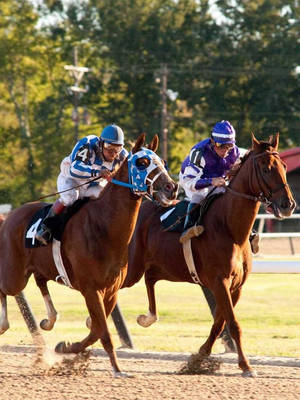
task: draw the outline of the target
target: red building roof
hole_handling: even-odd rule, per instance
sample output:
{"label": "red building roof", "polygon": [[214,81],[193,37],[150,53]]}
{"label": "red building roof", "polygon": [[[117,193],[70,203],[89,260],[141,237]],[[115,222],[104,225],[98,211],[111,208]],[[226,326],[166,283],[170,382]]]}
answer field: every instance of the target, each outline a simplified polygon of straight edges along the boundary
{"label": "red building roof", "polygon": [[296,147],[298,148],[294,148],[283,151],[280,154],[281,159],[287,164],[287,172],[290,172],[298,168],[300,168],[300,147]]}

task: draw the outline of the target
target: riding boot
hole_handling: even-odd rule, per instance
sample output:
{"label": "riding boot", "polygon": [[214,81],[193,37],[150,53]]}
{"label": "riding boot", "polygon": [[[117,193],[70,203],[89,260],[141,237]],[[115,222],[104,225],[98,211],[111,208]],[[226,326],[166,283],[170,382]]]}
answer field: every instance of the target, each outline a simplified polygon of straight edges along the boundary
{"label": "riding boot", "polygon": [[252,253],[255,254],[259,252],[259,244],[260,238],[258,233],[254,230],[252,230],[252,231],[249,238],[250,243],[251,247]]}
{"label": "riding boot", "polygon": [[181,244],[185,243],[188,240],[194,237],[198,236],[204,231],[204,227],[201,225],[195,225],[195,221],[194,223],[193,218],[192,212],[195,207],[199,206],[199,204],[190,202],[187,209],[187,212],[184,224],[184,230],[182,234],[181,235],[179,240]]}
{"label": "riding boot", "polygon": [[35,238],[44,245],[48,245],[46,244],[51,240],[52,236],[51,221],[53,221],[53,218],[58,215],[62,213],[66,207],[59,199],[52,205],[47,215],[42,223],[36,233]]}

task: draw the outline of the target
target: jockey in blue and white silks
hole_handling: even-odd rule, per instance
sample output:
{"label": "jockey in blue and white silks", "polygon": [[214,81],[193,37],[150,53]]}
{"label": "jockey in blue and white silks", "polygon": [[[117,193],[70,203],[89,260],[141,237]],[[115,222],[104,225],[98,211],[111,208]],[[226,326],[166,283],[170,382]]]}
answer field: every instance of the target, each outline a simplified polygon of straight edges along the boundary
{"label": "jockey in blue and white silks", "polygon": [[191,210],[205,198],[212,190],[216,193],[225,192],[225,175],[240,158],[240,151],[235,143],[235,130],[229,122],[224,120],[215,124],[211,133],[211,137],[204,140],[195,145],[183,162],[179,175],[179,183],[183,188],[187,197],[190,202],[187,213],[184,230],[180,240],[182,243],[194,236],[198,236],[203,230],[203,225],[191,226]]}
{"label": "jockey in blue and white silks", "polygon": [[63,159],[60,167],[61,171],[58,177],[57,182],[58,191],[63,191],[88,181],[92,178],[99,176],[99,180],[95,181],[88,185],[84,185],[79,188],[69,190],[61,194],[60,198],[63,204],[68,206],[74,203],[78,198],[87,197],[97,198],[107,183],[107,178],[110,172],[114,172],[127,157],[128,153],[123,147],[118,149],[120,150],[112,160],[105,157],[106,151],[106,143],[100,138],[94,135],[89,135],[78,141],[74,147],[70,155]]}
{"label": "jockey in blue and white silks", "polygon": [[[51,229],[47,226],[47,222],[53,217],[63,212],[66,207],[72,205],[76,200],[84,197],[97,198],[111,177],[111,173],[117,170],[128,154],[124,147],[124,134],[122,130],[119,126],[113,124],[104,128],[99,138],[95,135],[90,135],[83,138],[78,141],[70,154],[62,160],[60,167],[60,173],[57,179],[57,186],[58,192],[61,192],[60,197],[51,207],[48,214],[35,235],[36,239],[45,245],[51,238]],[[93,177],[99,177],[99,180],[88,183]],[[78,187],[75,186],[82,185]]]}

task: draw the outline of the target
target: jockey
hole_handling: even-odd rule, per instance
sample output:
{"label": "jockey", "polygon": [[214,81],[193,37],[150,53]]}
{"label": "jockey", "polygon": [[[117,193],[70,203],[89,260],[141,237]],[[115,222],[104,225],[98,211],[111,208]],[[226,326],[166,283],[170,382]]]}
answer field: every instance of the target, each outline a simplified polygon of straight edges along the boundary
{"label": "jockey", "polygon": [[[122,130],[119,126],[113,124],[105,127],[101,133],[100,137],[93,135],[86,136],[78,141],[74,147],[70,155],[63,159],[60,166],[60,173],[57,179],[57,187],[59,192],[62,192],[59,199],[53,204],[35,236],[44,246],[51,239],[52,233],[48,225],[49,221],[55,216],[62,213],[66,207],[72,205],[76,200],[84,197],[97,198],[111,177],[112,172],[116,171],[129,153],[124,148],[124,134]],[[99,176],[99,180],[94,181],[89,184],[88,181]],[[88,184],[79,187],[75,187],[84,183]]]}
{"label": "jockey", "polygon": [[[188,206],[187,213],[184,225],[184,231],[179,239],[182,244],[193,237],[198,236],[204,231],[203,225],[194,225],[192,220],[191,211],[206,198],[207,195],[213,191],[214,194],[225,192],[225,178],[226,174],[239,159],[241,155],[240,149],[235,145],[235,130],[229,121],[222,120],[214,125],[211,133],[211,137],[203,140],[194,146],[183,162],[179,175],[179,183],[185,191],[186,195],[190,202]],[[251,250],[258,252],[258,234],[253,234],[255,238],[257,248]]]}

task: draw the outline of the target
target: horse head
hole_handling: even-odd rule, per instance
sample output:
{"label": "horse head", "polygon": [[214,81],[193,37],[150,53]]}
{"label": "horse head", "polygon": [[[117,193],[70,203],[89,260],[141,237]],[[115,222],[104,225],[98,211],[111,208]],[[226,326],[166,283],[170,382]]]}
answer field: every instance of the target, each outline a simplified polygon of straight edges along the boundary
{"label": "horse head", "polygon": [[156,134],[150,144],[146,148],[145,143],[145,135],[141,134],[138,138],[128,157],[128,165],[129,175],[132,186],[132,190],[135,194],[144,196],[149,199],[157,201],[163,206],[169,206],[177,198],[178,185],[172,180],[167,171],[164,163],[156,153],[158,146],[159,140]]}
{"label": "horse head", "polygon": [[260,141],[256,139],[252,132],[252,152],[252,157],[255,174],[255,178],[251,180],[254,193],[259,193],[258,197],[262,202],[266,204],[266,208],[268,212],[272,212],[276,218],[281,219],[290,216],[294,211],[296,204],[288,184],[286,174],[286,165],[280,158],[278,151],[279,133],[270,136],[268,141]]}

